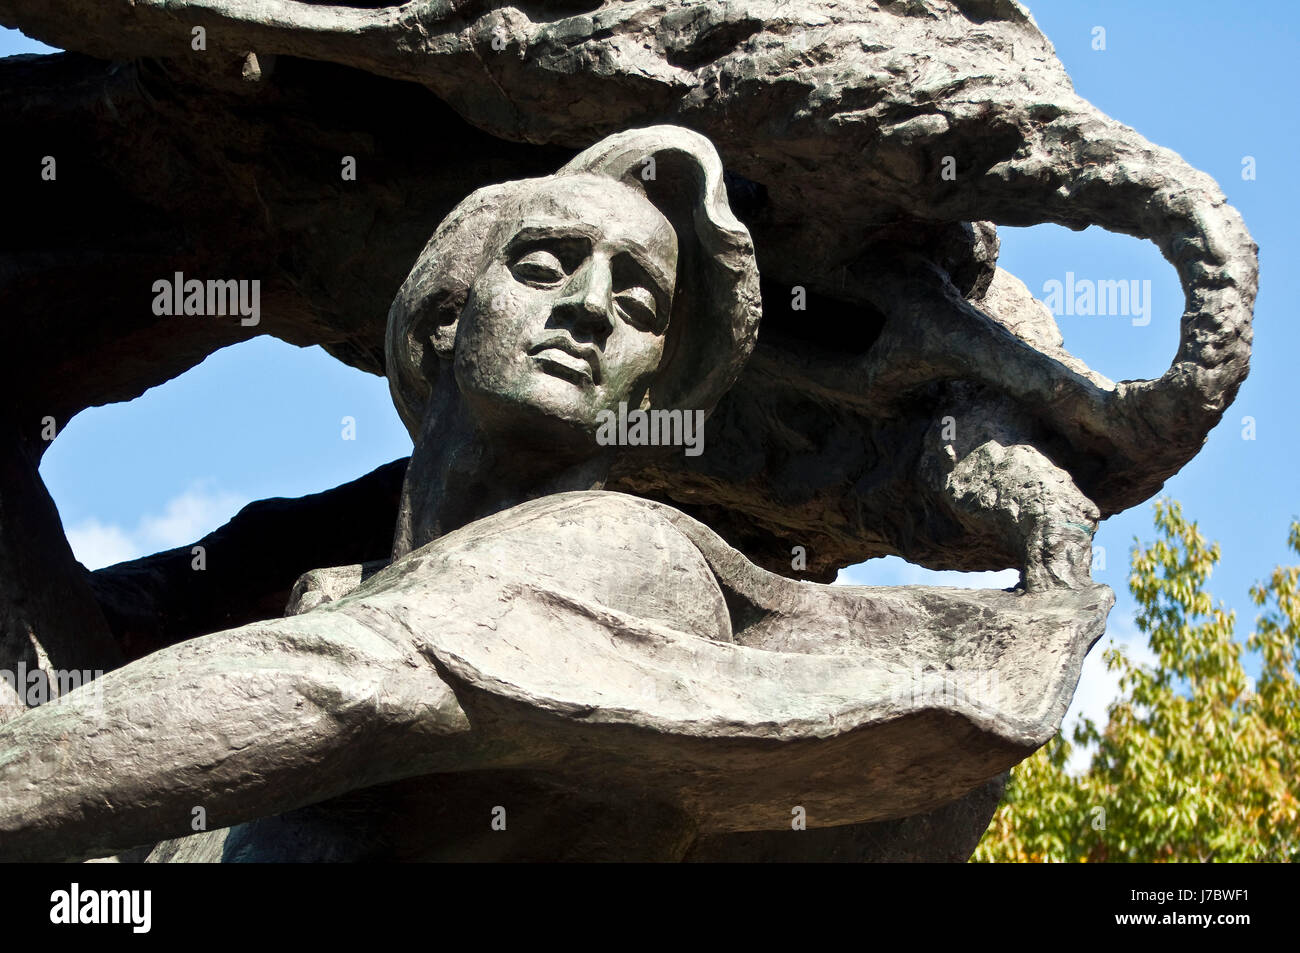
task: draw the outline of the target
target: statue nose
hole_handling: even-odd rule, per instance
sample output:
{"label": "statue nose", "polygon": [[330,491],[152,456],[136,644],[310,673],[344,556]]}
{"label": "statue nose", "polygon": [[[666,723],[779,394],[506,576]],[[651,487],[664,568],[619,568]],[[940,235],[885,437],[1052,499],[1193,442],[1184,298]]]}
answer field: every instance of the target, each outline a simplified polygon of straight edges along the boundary
{"label": "statue nose", "polygon": [[584,264],[571,278],[563,297],[555,304],[555,311],[563,313],[579,324],[608,330],[612,325],[612,278],[608,265],[596,258]]}

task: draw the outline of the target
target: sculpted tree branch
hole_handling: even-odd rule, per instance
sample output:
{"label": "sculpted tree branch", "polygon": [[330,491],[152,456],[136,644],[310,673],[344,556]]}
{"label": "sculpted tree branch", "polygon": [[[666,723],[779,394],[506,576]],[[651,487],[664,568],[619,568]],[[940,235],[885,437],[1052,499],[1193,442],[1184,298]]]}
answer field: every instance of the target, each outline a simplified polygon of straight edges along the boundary
{"label": "sculpted tree branch", "polygon": [[[766,190],[760,262],[768,279],[882,307],[877,274],[890,264],[874,254],[857,264],[858,282],[846,287],[845,270],[883,233],[880,223],[982,220],[1018,225],[1052,221],[1079,229],[1091,224],[1154,241],[1178,271],[1187,298],[1177,355],[1159,379],[1083,386],[1051,352],[1027,369],[983,365],[981,374],[1067,441],[1062,462],[1105,516],[1146,499],[1195,453],[1247,372],[1256,271],[1256,247],[1212,180],[1080,100],[1029,15],[1015,3],[924,3],[888,9],[766,2],[684,7],[662,2],[609,3],[576,12],[568,4],[412,4],[376,10],[309,4],[27,2],[2,0],[0,19],[55,43],[103,55],[168,57],[177,65],[202,59],[189,46],[192,25],[207,25],[215,49],[315,58],[426,86],[480,128],[502,139],[579,147],[627,126],[667,120],[695,128],[719,143],[729,168]],[[942,374],[947,347],[915,365],[915,386]],[[915,300],[893,298],[881,310],[927,311]],[[956,182],[938,174],[945,155],[957,162]],[[601,104],[584,112],[554,107],[578,99]],[[868,374],[854,394],[873,401]],[[802,157],[810,139],[818,142],[815,164]],[[906,283],[931,302],[943,294]],[[910,67],[922,58],[933,67],[918,73]]]}

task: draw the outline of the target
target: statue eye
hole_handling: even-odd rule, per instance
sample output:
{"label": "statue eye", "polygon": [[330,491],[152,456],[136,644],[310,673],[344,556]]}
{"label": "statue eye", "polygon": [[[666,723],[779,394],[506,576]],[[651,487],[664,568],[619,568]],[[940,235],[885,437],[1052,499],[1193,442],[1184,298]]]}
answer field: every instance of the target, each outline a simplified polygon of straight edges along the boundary
{"label": "statue eye", "polygon": [[657,314],[657,307],[654,295],[648,289],[633,285],[616,293],[615,301],[621,313],[630,323],[639,328],[659,333],[663,330]]}
{"label": "statue eye", "polygon": [[557,283],[565,277],[563,265],[555,255],[543,249],[535,249],[518,259],[511,268],[512,274],[519,280],[525,283],[535,285],[551,285]]}

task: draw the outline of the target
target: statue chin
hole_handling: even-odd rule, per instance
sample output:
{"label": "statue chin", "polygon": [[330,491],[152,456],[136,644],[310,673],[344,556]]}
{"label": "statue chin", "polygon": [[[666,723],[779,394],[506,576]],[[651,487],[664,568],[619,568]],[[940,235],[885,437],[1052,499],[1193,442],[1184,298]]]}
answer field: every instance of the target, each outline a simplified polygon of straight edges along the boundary
{"label": "statue chin", "polygon": [[600,450],[595,437],[598,425],[597,414],[601,408],[595,408],[563,391],[573,386],[561,381],[544,381],[523,390],[497,391],[461,391],[462,398],[477,429],[512,449],[543,447],[552,450],[565,447],[594,456]]}
{"label": "statue chin", "polygon": [[478,430],[503,446],[514,448],[544,445],[548,447],[564,446],[596,456],[600,451],[596,438],[602,415],[605,411],[617,413],[620,400],[633,406],[639,405],[639,399],[634,400],[625,393],[612,395],[600,392],[589,382],[579,382],[538,360],[534,366],[521,368],[511,375],[485,373],[479,368],[464,374],[458,366],[456,378],[458,398]]}

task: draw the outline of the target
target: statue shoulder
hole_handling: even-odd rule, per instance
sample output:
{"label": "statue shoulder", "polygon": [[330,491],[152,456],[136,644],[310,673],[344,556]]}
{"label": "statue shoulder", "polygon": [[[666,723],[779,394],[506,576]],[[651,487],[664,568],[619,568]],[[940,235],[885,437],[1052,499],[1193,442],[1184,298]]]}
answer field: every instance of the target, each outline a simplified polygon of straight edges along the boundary
{"label": "statue shoulder", "polygon": [[419,576],[427,585],[434,576],[465,586],[486,584],[505,593],[522,586],[534,597],[577,602],[647,623],[722,641],[732,641],[731,619],[719,583],[697,544],[676,523],[683,515],[671,507],[617,492],[581,491],[556,494],[523,503],[475,522],[419,548],[374,577],[362,591],[395,585],[399,577]]}

